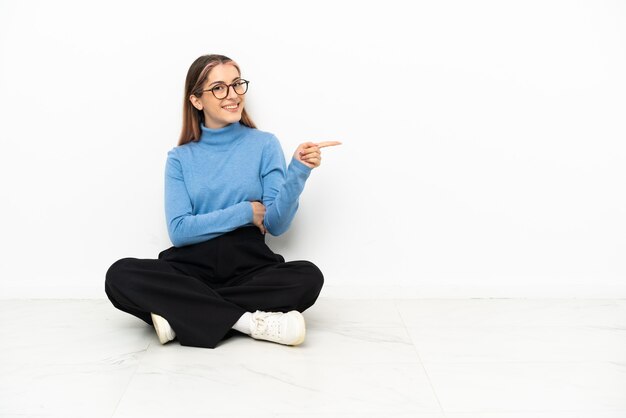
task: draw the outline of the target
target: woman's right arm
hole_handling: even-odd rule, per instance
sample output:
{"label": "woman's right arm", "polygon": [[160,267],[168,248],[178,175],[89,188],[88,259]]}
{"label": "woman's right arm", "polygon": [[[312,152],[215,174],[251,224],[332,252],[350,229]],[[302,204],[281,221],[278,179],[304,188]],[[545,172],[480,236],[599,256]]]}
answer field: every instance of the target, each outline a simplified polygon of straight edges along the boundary
{"label": "woman's right arm", "polygon": [[169,237],[174,246],[179,247],[205,241],[253,222],[254,218],[253,207],[251,202],[244,201],[231,206],[204,214],[194,215],[191,199],[184,181],[182,167],[174,149],[168,152],[165,173],[165,213]]}

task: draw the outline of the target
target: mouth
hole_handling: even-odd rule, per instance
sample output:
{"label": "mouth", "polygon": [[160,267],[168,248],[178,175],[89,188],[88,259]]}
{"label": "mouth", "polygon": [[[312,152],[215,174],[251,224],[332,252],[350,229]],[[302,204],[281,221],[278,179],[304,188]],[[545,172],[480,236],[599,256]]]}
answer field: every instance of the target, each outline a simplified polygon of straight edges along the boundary
{"label": "mouth", "polygon": [[224,106],[222,106],[222,108],[229,112],[234,113],[238,112],[240,107],[240,103],[236,103],[238,104],[232,104]]}

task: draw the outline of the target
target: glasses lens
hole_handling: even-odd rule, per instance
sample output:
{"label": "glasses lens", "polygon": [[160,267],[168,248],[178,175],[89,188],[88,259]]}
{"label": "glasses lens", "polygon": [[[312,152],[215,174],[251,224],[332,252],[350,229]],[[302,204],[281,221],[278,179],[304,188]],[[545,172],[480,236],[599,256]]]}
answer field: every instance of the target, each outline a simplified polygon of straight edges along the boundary
{"label": "glasses lens", "polygon": [[239,80],[241,81],[237,81],[233,86],[234,89],[237,94],[241,95],[245,94],[247,90],[248,82],[244,80]]}
{"label": "glasses lens", "polygon": [[221,99],[226,97],[227,96],[228,88],[225,84],[220,84],[212,88],[212,91],[216,98]]}

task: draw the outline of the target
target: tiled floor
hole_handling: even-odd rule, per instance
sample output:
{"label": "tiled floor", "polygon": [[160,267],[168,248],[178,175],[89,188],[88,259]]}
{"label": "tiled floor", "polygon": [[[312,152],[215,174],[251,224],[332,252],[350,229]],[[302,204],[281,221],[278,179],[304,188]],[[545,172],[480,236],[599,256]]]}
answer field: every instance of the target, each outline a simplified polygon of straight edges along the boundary
{"label": "tiled floor", "polygon": [[0,416],[116,417],[193,416],[232,417],[317,417],[582,418],[626,417],[626,300],[484,299],[456,300],[409,299],[397,300],[349,300],[322,298],[304,314],[307,321],[307,339],[300,347],[290,347],[238,335],[224,341],[214,350],[180,346],[177,340],[160,346],[152,328],[138,319],[115,309],[108,300],[0,300]]}

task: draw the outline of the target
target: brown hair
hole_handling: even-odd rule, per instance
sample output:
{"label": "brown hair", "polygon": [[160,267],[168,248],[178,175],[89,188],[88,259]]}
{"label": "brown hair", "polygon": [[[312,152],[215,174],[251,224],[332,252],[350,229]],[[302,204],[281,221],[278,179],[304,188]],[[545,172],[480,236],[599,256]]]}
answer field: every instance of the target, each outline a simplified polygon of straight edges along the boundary
{"label": "brown hair", "polygon": [[[210,72],[214,67],[220,64],[231,64],[235,66],[241,76],[241,71],[237,63],[223,55],[212,54],[200,56],[193,62],[188,71],[185,83],[183,102],[183,123],[178,145],[183,145],[191,141],[199,141],[201,134],[201,129],[200,124],[204,122],[204,116],[203,111],[196,109],[188,98],[192,94],[199,98],[203,93],[202,88],[207,79]],[[251,128],[256,128],[256,126],[247,113],[244,106],[240,123]]]}

